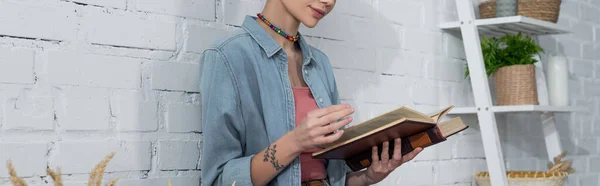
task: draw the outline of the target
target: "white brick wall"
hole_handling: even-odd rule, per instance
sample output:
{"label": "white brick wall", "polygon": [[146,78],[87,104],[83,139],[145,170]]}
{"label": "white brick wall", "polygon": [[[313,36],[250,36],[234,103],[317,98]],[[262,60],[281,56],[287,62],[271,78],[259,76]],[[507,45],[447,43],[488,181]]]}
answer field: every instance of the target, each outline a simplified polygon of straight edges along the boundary
{"label": "white brick wall", "polygon": [[[238,27],[246,14],[255,15],[267,0],[181,0],[169,1],[147,0],[63,0],[29,1],[7,0],[0,2],[0,25],[11,25],[0,27],[0,185],[7,183],[6,160],[11,158],[20,175],[33,185],[48,185],[45,168],[61,166],[67,185],[84,185],[93,166],[110,152],[118,152],[107,168],[106,180],[119,176],[121,185],[166,185],[170,178],[175,185],[198,185],[200,178],[199,162],[201,157],[202,131],[198,83],[199,71],[199,54],[217,37],[224,36]],[[463,77],[465,53],[460,37],[442,32],[436,27],[440,22],[457,20],[456,7],[453,0],[341,0],[333,12],[314,29],[301,28],[310,43],[326,52],[332,61],[342,101],[358,107],[354,124],[401,105],[409,106],[428,112],[439,106],[473,104],[471,86]],[[559,24],[573,29],[573,34],[540,37],[539,42],[547,51],[566,54],[570,61],[570,93],[573,104],[587,108],[592,112],[557,116],[564,146],[570,153],[578,173],[569,178],[568,186],[597,185],[600,180],[600,153],[599,123],[600,81],[600,3],[594,1],[564,0]],[[400,168],[378,185],[420,185],[463,186],[474,185],[473,174],[487,169],[479,129],[475,126],[440,145],[427,149],[413,161]],[[545,170],[546,160],[542,134],[536,124],[540,120],[527,114],[505,117],[499,125],[507,168],[514,170]]]}

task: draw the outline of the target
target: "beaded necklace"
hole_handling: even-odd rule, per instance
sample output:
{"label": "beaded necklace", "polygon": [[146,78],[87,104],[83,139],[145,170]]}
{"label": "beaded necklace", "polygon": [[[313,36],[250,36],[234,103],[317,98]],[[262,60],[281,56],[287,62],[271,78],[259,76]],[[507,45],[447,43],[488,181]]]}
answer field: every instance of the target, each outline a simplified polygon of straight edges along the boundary
{"label": "beaded necklace", "polygon": [[289,40],[293,42],[296,42],[298,40],[298,36],[293,36],[293,37],[287,34],[282,30],[278,27],[274,25],[261,14],[259,13],[256,15],[273,30],[277,33]]}

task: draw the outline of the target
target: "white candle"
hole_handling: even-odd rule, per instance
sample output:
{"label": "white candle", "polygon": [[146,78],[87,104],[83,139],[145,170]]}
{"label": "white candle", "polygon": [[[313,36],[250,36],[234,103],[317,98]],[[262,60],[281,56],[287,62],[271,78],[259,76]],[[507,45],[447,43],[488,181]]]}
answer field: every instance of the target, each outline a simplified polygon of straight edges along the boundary
{"label": "white candle", "polygon": [[568,95],[568,67],[567,58],[560,56],[549,56],[546,71],[547,83],[549,100],[549,104],[555,106],[569,106]]}

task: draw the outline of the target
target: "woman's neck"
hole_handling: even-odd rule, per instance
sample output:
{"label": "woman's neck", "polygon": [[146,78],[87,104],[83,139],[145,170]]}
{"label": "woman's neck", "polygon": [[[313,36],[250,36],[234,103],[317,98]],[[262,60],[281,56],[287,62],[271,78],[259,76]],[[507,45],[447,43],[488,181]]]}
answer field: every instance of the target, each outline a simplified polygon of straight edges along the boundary
{"label": "woman's neck", "polygon": [[[267,1],[267,2],[261,14],[273,24],[283,30],[287,34],[291,36],[296,36],[298,32],[300,22],[291,15],[286,9],[280,1]],[[287,51],[294,51],[295,47],[294,43],[274,32],[272,29],[259,19],[256,20],[274,39],[275,41]]]}

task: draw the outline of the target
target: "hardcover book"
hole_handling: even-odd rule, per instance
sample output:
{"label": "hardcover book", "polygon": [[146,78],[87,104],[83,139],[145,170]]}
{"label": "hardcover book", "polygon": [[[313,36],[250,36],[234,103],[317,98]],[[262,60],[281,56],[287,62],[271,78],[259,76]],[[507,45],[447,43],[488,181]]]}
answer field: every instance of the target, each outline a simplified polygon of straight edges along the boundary
{"label": "hardcover book", "polygon": [[449,137],[468,128],[459,117],[457,117],[444,121],[441,120],[454,106],[450,106],[430,116],[406,107],[401,107],[383,114],[359,124],[347,128],[339,139],[334,142],[321,147],[321,150],[312,154],[313,158],[318,159],[340,159],[345,160],[346,164],[354,171],[358,171],[368,167],[372,163],[371,154],[371,148],[378,145],[379,155],[382,153],[382,143],[389,140],[389,157],[392,158],[394,143],[394,139],[401,138],[401,151],[403,156],[419,146],[423,148],[443,142]]}

